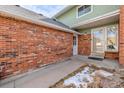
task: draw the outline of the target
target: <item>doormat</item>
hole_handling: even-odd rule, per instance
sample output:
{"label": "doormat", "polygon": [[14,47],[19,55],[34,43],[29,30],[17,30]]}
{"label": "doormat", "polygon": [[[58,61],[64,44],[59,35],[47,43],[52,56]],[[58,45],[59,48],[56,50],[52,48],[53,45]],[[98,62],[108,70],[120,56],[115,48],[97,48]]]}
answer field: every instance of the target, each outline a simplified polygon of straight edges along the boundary
{"label": "doormat", "polygon": [[105,59],[97,57],[93,57],[89,56],[88,59],[98,60],[99,61],[103,61]]}

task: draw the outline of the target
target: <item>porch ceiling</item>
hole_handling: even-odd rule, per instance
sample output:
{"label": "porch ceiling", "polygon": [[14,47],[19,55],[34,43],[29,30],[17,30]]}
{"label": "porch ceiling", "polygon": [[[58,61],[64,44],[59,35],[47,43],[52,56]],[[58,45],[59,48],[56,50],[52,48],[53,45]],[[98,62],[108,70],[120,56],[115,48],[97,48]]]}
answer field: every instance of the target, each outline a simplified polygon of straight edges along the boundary
{"label": "porch ceiling", "polygon": [[87,20],[79,23],[73,26],[72,28],[77,29],[85,29],[95,27],[100,26],[111,23],[118,22],[119,20],[119,12],[117,12],[117,13],[109,15],[104,16],[103,14],[103,16],[92,19]]}

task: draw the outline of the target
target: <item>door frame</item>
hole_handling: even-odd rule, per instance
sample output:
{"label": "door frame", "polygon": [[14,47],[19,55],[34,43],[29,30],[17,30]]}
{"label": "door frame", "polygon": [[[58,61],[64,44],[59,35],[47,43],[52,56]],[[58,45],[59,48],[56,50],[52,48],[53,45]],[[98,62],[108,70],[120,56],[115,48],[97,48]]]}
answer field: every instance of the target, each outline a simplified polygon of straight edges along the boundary
{"label": "door frame", "polygon": [[[79,35],[75,34],[73,36],[73,56],[76,55],[78,55],[78,36]],[[76,38],[75,39],[77,40],[74,40],[74,38],[75,36]],[[74,45],[74,41],[75,43],[76,45]],[[77,42],[75,42],[75,41],[76,41]]]}
{"label": "door frame", "polygon": [[106,39],[105,41],[106,38],[105,33],[106,35],[106,31],[105,27],[100,27],[92,29],[91,30],[91,53],[95,52],[93,50],[93,32],[98,29],[104,29],[103,34],[104,35],[103,38],[103,43],[104,43],[103,47],[103,51],[100,53],[104,53],[105,52],[105,48],[106,42],[105,43]]}

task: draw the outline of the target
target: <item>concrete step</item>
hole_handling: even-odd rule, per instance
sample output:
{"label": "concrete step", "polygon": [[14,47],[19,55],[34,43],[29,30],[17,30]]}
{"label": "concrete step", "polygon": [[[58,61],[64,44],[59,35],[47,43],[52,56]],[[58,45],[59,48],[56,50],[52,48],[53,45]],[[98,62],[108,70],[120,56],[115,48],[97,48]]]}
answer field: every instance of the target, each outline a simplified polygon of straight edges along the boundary
{"label": "concrete step", "polygon": [[103,53],[96,53],[95,52],[91,53],[92,56],[96,56],[103,57],[106,55]]}
{"label": "concrete step", "polygon": [[104,58],[104,56],[96,55],[91,55],[87,58],[92,59],[102,61]]}

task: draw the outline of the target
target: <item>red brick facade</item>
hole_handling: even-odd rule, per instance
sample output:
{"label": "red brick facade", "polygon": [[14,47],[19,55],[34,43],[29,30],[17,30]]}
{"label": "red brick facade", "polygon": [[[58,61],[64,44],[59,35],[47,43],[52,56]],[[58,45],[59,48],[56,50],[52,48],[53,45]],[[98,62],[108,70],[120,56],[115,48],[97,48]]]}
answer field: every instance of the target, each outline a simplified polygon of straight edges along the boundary
{"label": "red brick facade", "polygon": [[120,64],[124,64],[124,6],[121,6],[120,11],[120,25],[119,38],[119,62]]}
{"label": "red brick facade", "polygon": [[82,35],[79,35],[78,40],[78,53],[81,55],[90,55],[91,53],[91,34],[86,34]]}
{"label": "red brick facade", "polygon": [[41,65],[53,63],[59,61],[68,57],[72,56],[73,37],[73,34],[64,32],[50,28],[33,24],[26,22],[13,19],[9,18],[0,17],[0,77],[3,78],[13,75],[14,75],[28,71],[29,69],[33,69],[38,67]]}
{"label": "red brick facade", "polygon": [[105,58],[110,59],[117,59],[118,61],[119,53],[117,52],[105,52]]}

